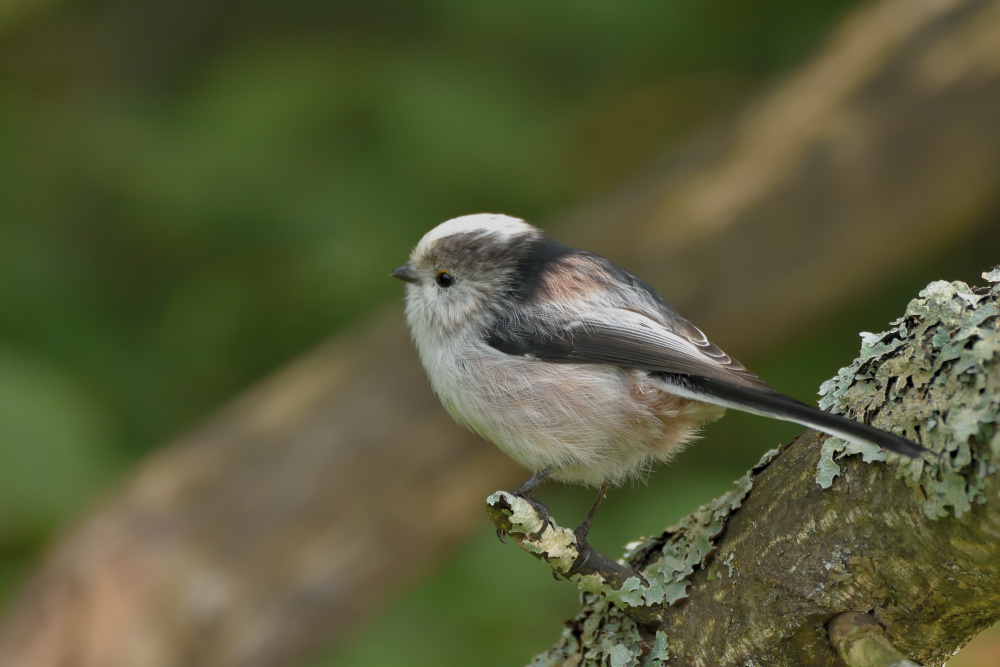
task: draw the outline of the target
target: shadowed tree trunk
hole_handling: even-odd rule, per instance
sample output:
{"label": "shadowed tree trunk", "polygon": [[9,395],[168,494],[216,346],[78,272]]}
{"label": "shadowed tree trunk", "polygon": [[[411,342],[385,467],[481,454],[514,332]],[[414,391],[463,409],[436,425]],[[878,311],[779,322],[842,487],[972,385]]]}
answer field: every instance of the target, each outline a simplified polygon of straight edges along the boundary
{"label": "shadowed tree trunk", "polygon": [[[365,619],[389,594],[442,557],[478,522],[483,491],[509,484],[522,475],[511,462],[454,426],[433,399],[405,335],[398,307],[301,359],[142,463],[99,507],[64,534],[8,611],[0,630],[0,664],[26,667],[71,664],[81,667],[195,664],[228,666],[286,664]],[[1000,30],[1000,8],[993,2],[970,0],[882,0],[849,18],[821,53],[728,124],[704,135],[613,196],[567,218],[561,240],[606,254],[658,287],[721,346],[742,357],[773,347],[807,324],[958,238],[980,235],[1000,201],[993,174],[1000,173],[1000,72],[995,36]],[[695,643],[674,632],[675,651],[696,651]],[[424,521],[415,525],[410,510],[419,497]],[[700,590],[696,574],[688,598]],[[406,560],[394,557],[405,546]]]}
{"label": "shadowed tree trunk", "polygon": [[978,632],[1000,619],[1000,436],[1000,266],[987,276],[992,286],[973,290],[961,283],[931,283],[887,332],[866,337],[860,358],[824,386],[824,404],[835,411],[920,441],[929,450],[922,460],[910,460],[809,432],[768,455],[724,496],[703,507],[661,535],[629,546],[625,567],[592,554],[565,528],[544,525],[530,504],[503,492],[490,497],[488,510],[495,522],[522,546],[586,591],[583,611],[568,624],[559,643],[532,665],[702,665],[708,667],[783,665],[837,666],[898,665],[904,657],[939,666]]}

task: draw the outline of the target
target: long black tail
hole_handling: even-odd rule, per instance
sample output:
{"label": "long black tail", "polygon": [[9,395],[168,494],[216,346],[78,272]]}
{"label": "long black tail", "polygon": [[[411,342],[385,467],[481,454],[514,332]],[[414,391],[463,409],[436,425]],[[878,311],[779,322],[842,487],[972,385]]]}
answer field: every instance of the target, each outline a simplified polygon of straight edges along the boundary
{"label": "long black tail", "polygon": [[734,409],[803,425],[848,441],[870,443],[908,457],[917,458],[926,450],[916,443],[908,439],[859,422],[812,407],[782,394],[753,388],[741,387],[715,380],[693,375],[663,375],[664,379],[671,385],[671,391],[685,397]]}

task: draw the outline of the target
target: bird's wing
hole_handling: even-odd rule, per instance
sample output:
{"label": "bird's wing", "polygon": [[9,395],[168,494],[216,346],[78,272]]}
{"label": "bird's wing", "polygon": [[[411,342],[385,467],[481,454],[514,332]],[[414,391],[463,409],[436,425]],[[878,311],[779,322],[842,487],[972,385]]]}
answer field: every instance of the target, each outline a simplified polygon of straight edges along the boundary
{"label": "bird's wing", "polygon": [[607,308],[593,316],[571,320],[546,320],[541,313],[519,313],[499,320],[487,339],[488,344],[505,353],[552,362],[609,364],[661,373],[708,378],[737,386],[773,391],[769,385],[709,341],[701,331],[678,316],[668,325],[639,312],[624,308]]}
{"label": "bird's wing", "polygon": [[549,362],[610,364],[665,374],[663,379],[670,392],[689,398],[804,425],[853,442],[868,442],[910,457],[919,457],[924,448],[906,438],[809,406],[781,394],[708,341],[700,331],[687,323],[697,334],[686,332],[682,327],[668,326],[641,313],[623,309],[613,309],[602,317],[566,322],[549,322],[541,324],[538,316],[509,318],[502,326],[495,327],[487,342],[501,352]]}

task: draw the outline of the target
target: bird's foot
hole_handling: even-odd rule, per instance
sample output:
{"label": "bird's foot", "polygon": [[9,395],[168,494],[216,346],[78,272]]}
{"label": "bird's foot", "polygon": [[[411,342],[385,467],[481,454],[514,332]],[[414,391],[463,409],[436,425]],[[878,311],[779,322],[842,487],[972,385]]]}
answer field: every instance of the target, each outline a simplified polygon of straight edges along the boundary
{"label": "bird's foot", "polygon": [[[516,491],[511,494],[529,503],[535,511],[541,521],[541,526],[538,530],[527,535],[530,540],[537,540],[548,527],[554,525],[550,517],[550,513],[547,507],[533,496],[529,494],[520,494]],[[506,533],[502,528],[498,527],[496,533],[499,540],[505,544]]]}
{"label": "bird's foot", "polygon": [[549,526],[555,527],[553,522],[552,522],[548,508],[542,503],[531,495],[518,496],[529,503],[537,513],[541,521],[541,525],[538,530],[528,535],[531,540],[537,540]]}

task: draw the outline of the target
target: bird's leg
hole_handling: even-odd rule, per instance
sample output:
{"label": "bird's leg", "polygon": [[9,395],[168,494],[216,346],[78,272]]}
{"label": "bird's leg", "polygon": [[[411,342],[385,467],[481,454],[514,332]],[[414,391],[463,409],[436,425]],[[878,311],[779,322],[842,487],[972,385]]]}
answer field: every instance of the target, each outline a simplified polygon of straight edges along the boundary
{"label": "bird's leg", "polygon": [[546,479],[556,470],[557,466],[554,464],[546,467],[536,473],[530,478],[518,487],[512,494],[516,496],[525,499],[531,498],[533,490],[543,481]]}
{"label": "bird's leg", "polygon": [[[537,539],[550,523],[549,512],[548,508],[533,496],[533,491],[538,485],[552,474],[557,468],[557,464],[552,464],[539,471],[517,488],[512,494],[528,502],[536,511],[542,520],[541,528],[537,531],[528,536],[532,539]],[[502,543],[504,540],[504,535],[502,530],[498,528],[497,533],[498,538]]]}
{"label": "bird's leg", "polygon": [[590,531],[591,525],[597,510],[606,496],[609,483],[602,483],[597,496],[586,517],[574,531],[577,543],[578,556],[570,572],[580,573],[585,572],[584,566],[596,556],[598,561],[611,562],[604,556],[592,548],[587,541],[586,538]]}
{"label": "bird's leg", "polygon": [[585,541],[591,527],[592,522],[597,510],[606,496],[609,484],[605,481],[601,486],[596,498],[586,517],[574,531],[577,537],[578,541]]}

